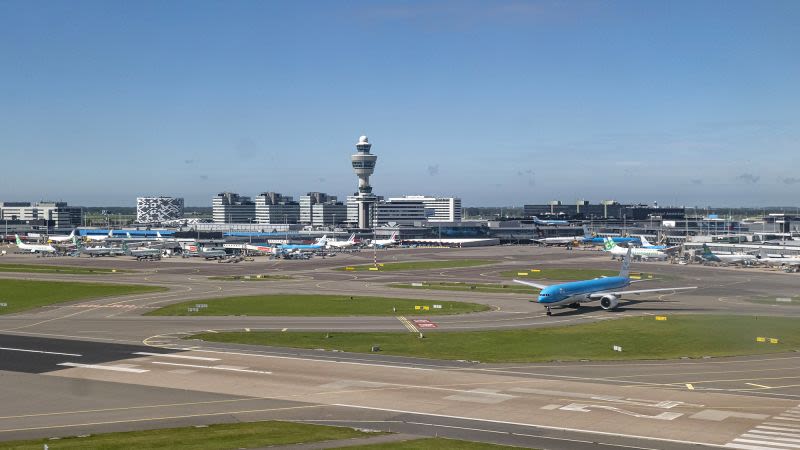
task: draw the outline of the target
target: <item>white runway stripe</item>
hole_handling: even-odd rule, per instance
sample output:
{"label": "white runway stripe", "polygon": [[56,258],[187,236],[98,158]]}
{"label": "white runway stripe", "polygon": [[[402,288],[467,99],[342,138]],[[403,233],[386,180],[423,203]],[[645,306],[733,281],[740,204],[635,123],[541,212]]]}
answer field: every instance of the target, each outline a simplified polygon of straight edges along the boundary
{"label": "white runway stripe", "polygon": [[776,431],[758,430],[749,430],[748,433],[756,433],[764,436],[761,436],[767,438],[770,436],[783,436],[791,438],[800,439],[800,435],[793,433],[789,433]]}
{"label": "white runway stripe", "polygon": [[135,352],[134,355],[151,356],[185,359],[207,361],[218,361],[221,359],[217,358],[205,357],[193,356],[178,354],[168,354],[145,352]]}
{"label": "white runway stripe", "polygon": [[142,369],[137,369],[128,367],[110,366],[106,366],[91,364],[82,364],[76,363],[66,362],[64,363],[59,363],[58,366],[63,366],[79,368],[95,369],[102,370],[135,373],[142,373],[147,372],[150,370]]}
{"label": "white runway stripe", "polygon": [[784,427],[774,426],[766,426],[760,425],[756,427],[756,429],[760,429],[776,431],[785,431],[789,432],[798,433],[798,436],[800,436],[800,429]]}
{"label": "white runway stripe", "polygon": [[771,447],[760,445],[748,445],[744,444],[728,443],[724,447],[745,450],[786,450],[779,447]]}
{"label": "white runway stripe", "polygon": [[762,425],[768,425],[779,426],[783,427],[796,428],[800,429],[800,425],[798,425],[790,423],[782,423],[770,422],[766,422]]}
{"label": "white runway stripe", "polygon": [[756,439],[767,439],[771,441],[789,442],[794,443],[800,443],[800,440],[796,439],[780,437],[765,437],[761,435],[757,434],[745,434],[741,436],[741,438]]}
{"label": "white runway stripe", "polygon": [[794,418],[778,416],[773,417],[774,420],[783,420],[800,422],[800,418]]}
{"label": "white runway stripe", "polygon": [[756,444],[761,446],[766,444],[768,447],[758,447],[761,448],[800,448],[800,444],[795,444],[775,442],[770,441],[754,440],[738,438],[733,441],[748,444]]}
{"label": "white runway stripe", "polygon": [[156,361],[151,363],[154,364],[175,366],[195,368],[203,369],[218,370],[222,370],[229,371],[246,373],[265,374],[272,374],[272,372],[247,369],[233,368],[229,367],[213,366],[196,365],[190,364],[175,363],[163,362]]}
{"label": "white runway stripe", "polygon": [[55,355],[68,356],[81,357],[84,355],[78,354],[66,353],[56,352],[52,352],[39,350],[27,349],[12,348],[0,347],[0,350],[5,351],[12,351],[32,353],[45,354]]}

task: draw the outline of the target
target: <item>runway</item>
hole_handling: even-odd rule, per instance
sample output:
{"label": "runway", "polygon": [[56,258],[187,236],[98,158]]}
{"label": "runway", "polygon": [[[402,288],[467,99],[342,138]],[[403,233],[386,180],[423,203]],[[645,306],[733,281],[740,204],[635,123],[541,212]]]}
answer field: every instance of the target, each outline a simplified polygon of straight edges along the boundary
{"label": "runway", "polygon": [[[120,259],[33,259],[15,255],[15,262],[102,266],[132,271],[100,276],[2,273],[0,277],[138,283],[168,286],[168,292],[89,300],[0,317],[0,369],[9,381],[0,390],[3,403],[0,430],[1,440],[268,418],[339,424],[543,448],[687,448],[701,445],[734,448],[800,448],[800,429],[800,355],[794,353],[752,357],[625,363],[591,362],[532,364],[492,364],[208,343],[180,340],[183,333],[208,330],[256,329],[394,331],[408,332],[395,317],[153,317],[140,314],[164,305],[184,300],[267,293],[340,293],[489,303],[491,312],[436,317],[437,331],[552,326],[643,315],[684,313],[800,315],[796,306],[755,304],[746,300],[754,296],[797,296],[798,275],[765,271],[647,263],[635,264],[634,269],[659,275],[664,279],[647,283],[652,287],[698,285],[691,293],[627,303],[612,313],[593,307],[560,311],[550,318],[525,295],[387,288],[389,282],[444,281],[494,282],[502,280],[498,272],[527,267],[586,267],[616,269],[620,264],[594,252],[504,246],[478,249],[422,249],[381,251],[378,255],[384,262],[433,259],[486,258],[496,263],[472,268],[380,273],[335,271],[333,267],[372,262],[372,251],[308,261],[259,261],[234,265],[185,260],[142,263]],[[291,280],[255,281],[210,281],[209,276],[255,274],[290,274]],[[25,402],[24,391],[38,401]]]}

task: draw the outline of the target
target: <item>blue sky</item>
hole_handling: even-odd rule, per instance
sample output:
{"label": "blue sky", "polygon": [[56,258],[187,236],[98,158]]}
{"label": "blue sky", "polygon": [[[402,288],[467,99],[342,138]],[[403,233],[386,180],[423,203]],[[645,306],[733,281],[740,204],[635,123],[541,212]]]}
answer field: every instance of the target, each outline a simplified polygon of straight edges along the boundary
{"label": "blue sky", "polygon": [[344,196],[357,188],[348,160],[359,135],[367,133],[379,158],[372,184],[379,195],[426,194],[462,197],[465,205],[516,205],[583,198],[719,206],[800,204],[800,37],[800,1],[396,1],[136,1],[0,1],[0,147],[5,165],[0,182],[0,200],[62,200],[81,205],[133,205],[138,194],[185,196],[187,205],[208,206],[215,193],[230,190],[248,195],[270,190],[296,196],[311,190]]}

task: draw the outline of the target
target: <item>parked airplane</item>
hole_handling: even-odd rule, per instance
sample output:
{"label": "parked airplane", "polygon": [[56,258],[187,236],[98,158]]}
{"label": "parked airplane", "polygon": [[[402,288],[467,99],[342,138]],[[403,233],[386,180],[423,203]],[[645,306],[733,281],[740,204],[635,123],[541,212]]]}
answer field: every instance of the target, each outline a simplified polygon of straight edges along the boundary
{"label": "parked airplane", "polygon": [[532,217],[532,218],[535,224],[540,225],[568,225],[569,223],[568,221],[564,220],[556,220],[546,219],[542,220],[535,216]]}
{"label": "parked airplane", "polygon": [[701,256],[702,259],[708,262],[714,262],[728,264],[751,264],[757,262],[757,258],[753,255],[749,254],[716,254],[712,252],[706,244],[703,244],[703,252]]}
{"label": "parked airplane", "polygon": [[73,242],[76,246],[79,253],[86,254],[91,257],[112,256],[122,255],[126,253],[122,248],[118,247],[105,247],[101,246],[89,247],[84,246],[82,243],[75,238],[73,238]]}
{"label": "parked airplane", "polygon": [[617,246],[616,244],[611,238],[607,237],[605,242],[604,251],[612,254],[612,259],[616,259],[618,256],[621,260],[629,251],[634,258],[639,258],[645,260],[651,259],[664,260],[669,256],[665,253],[659,250],[648,248],[640,248],[628,247],[627,249]]}
{"label": "parked airplane", "polygon": [[345,241],[327,241],[326,246],[328,248],[350,248],[356,245],[355,236],[355,232]]}
{"label": "parked airplane", "polygon": [[696,287],[662,288],[623,291],[633,282],[629,276],[629,271],[632,249],[629,248],[623,260],[622,266],[618,276],[597,278],[589,280],[578,281],[553,285],[547,285],[518,280],[512,281],[540,289],[540,293],[535,301],[545,306],[548,315],[552,314],[551,308],[578,307],[582,303],[600,300],[600,307],[606,310],[612,310],[617,307],[623,295],[673,291],[695,289]]}
{"label": "parked airplane", "polygon": [[48,238],[48,242],[67,242],[72,240],[72,239],[75,235],[75,230],[73,229],[69,235],[49,235]]}
{"label": "parked airplane", "polygon": [[113,237],[113,230],[109,230],[107,235],[88,235],[88,234],[83,238],[87,241],[104,241],[108,239],[109,238]]}
{"label": "parked airplane", "polygon": [[326,234],[323,237],[318,239],[316,243],[312,244],[282,244],[277,247],[277,249],[283,252],[287,251],[306,250],[315,250],[324,249],[328,243]]}
{"label": "parked airplane", "polygon": [[15,234],[16,244],[20,250],[29,251],[32,253],[55,253],[56,249],[52,245],[48,244],[27,244],[22,241],[17,234]]}
{"label": "parked airplane", "polygon": [[[605,245],[605,237],[595,236],[591,234],[586,226],[583,227],[584,232],[584,236],[579,241],[586,244]],[[636,243],[640,242],[640,239],[635,237],[630,237],[613,236],[609,237],[617,244],[624,243],[628,244],[632,243]]]}
{"label": "parked airplane", "polygon": [[800,266],[800,257],[790,256],[789,257],[783,256],[769,256],[766,249],[762,247],[757,258],[759,263],[760,263],[772,266],[789,267],[796,267]]}
{"label": "parked airplane", "polygon": [[654,245],[649,242],[644,235],[640,235],[641,246],[642,248],[658,250],[664,250],[669,248],[671,248],[665,245]]}
{"label": "parked airplane", "polygon": [[368,244],[372,247],[385,247],[397,245],[401,242],[397,238],[398,234],[397,230],[391,234],[390,239],[374,239]]}
{"label": "parked airplane", "polygon": [[220,260],[226,258],[228,255],[226,251],[222,249],[207,249],[202,248],[198,251],[198,255],[208,260],[213,259],[218,259]]}

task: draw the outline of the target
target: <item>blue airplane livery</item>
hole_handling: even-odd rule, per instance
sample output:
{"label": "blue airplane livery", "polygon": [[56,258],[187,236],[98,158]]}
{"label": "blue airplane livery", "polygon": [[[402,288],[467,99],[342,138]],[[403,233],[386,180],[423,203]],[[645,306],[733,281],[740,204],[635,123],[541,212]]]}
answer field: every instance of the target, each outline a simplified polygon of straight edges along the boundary
{"label": "blue airplane livery", "polygon": [[601,307],[605,310],[612,310],[616,308],[623,295],[674,291],[696,289],[696,287],[661,288],[622,291],[633,282],[630,278],[629,271],[631,256],[631,249],[629,248],[627,253],[623,259],[622,268],[617,276],[598,278],[553,285],[547,285],[518,280],[512,281],[540,289],[540,293],[535,301],[545,307],[548,316],[552,314],[551,308],[571,307],[576,308],[582,303],[600,300]]}
{"label": "blue airplane livery", "polygon": [[556,220],[546,219],[542,220],[535,216],[532,217],[532,218],[535,224],[540,225],[568,225],[569,223],[568,221],[564,220]]}
{"label": "blue airplane livery", "polygon": [[[605,241],[606,237],[600,236],[594,236],[591,234],[586,226],[584,226],[584,236],[580,242],[587,244],[605,245]],[[629,237],[611,236],[612,241],[617,244],[623,243],[628,244],[638,244],[641,242],[640,238],[634,237]]]}
{"label": "blue airplane livery", "polygon": [[295,250],[315,250],[324,249],[327,243],[327,236],[323,236],[322,238],[318,239],[316,243],[312,244],[282,244],[277,247],[280,251]]}

